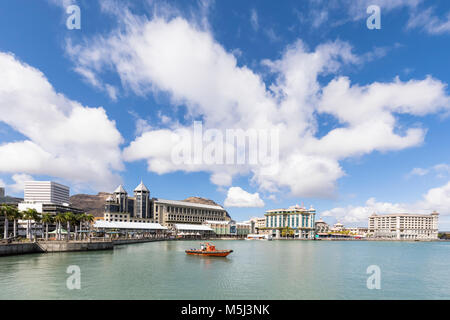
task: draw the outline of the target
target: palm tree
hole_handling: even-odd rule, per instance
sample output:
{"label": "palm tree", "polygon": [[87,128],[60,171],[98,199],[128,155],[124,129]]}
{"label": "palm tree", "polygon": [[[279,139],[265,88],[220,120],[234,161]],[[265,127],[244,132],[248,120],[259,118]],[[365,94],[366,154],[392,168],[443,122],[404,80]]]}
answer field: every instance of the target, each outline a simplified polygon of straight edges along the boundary
{"label": "palm tree", "polygon": [[42,215],[42,222],[45,223],[45,240],[48,241],[48,225],[49,223],[53,223],[53,219],[54,220],[52,215],[48,213],[46,213]]}
{"label": "palm tree", "polygon": [[[89,232],[90,230],[91,232],[91,227],[93,222],[95,221],[95,217],[91,214],[85,214],[85,221],[88,222],[89,228]],[[89,233],[90,236],[90,232]]]}
{"label": "palm tree", "polygon": [[27,221],[27,236],[31,241],[33,238],[31,230],[31,223],[32,219],[34,221],[39,219],[39,215],[36,209],[28,208],[30,209],[25,210],[24,215],[24,217]]}
{"label": "palm tree", "polygon": [[8,220],[8,224],[6,226],[5,230],[8,231],[9,231],[9,221],[14,221],[14,238],[16,235],[16,217],[18,210],[18,209],[13,206],[7,206],[6,216]]}
{"label": "palm tree", "polygon": [[66,223],[67,223],[67,241],[71,240],[70,239],[70,230],[71,222],[75,221],[74,220],[74,214],[71,212],[66,212],[64,215]]}
{"label": "palm tree", "polygon": [[61,240],[61,231],[62,223],[66,222],[65,215],[61,213],[59,213],[55,216],[54,220],[57,224],[57,240]]}
{"label": "palm tree", "polygon": [[42,214],[36,214],[36,215],[33,220],[34,222],[34,226],[33,230],[35,230],[32,232],[36,233],[34,235],[34,240],[38,239],[37,238],[36,232],[37,228],[36,229],[36,224],[41,222],[42,220]]}
{"label": "palm tree", "polygon": [[[78,232],[82,230],[82,223],[84,220],[84,213],[80,213],[82,214],[75,214],[74,216],[75,234],[75,240],[77,240]],[[80,235],[80,240],[81,238],[81,233]],[[78,231],[78,226],[79,226],[79,230]],[[78,224],[79,222],[79,225]]]}
{"label": "palm tree", "polygon": [[[79,224],[80,230],[80,232],[83,231],[83,227],[85,223],[86,221],[87,223],[87,216],[89,216],[85,213],[83,213],[79,215],[79,219],[80,225]],[[83,232],[83,237],[84,239],[85,235]],[[81,235],[80,238],[81,240]]]}
{"label": "palm tree", "polygon": [[8,234],[9,224],[8,217],[10,212],[10,208],[8,205],[4,204],[3,203],[0,207],[0,215],[3,215],[4,217],[4,239],[6,239],[8,238]]}
{"label": "palm tree", "polygon": [[14,224],[13,235],[15,239],[17,236],[17,220],[21,219],[22,217],[22,213],[16,207],[12,207],[11,209],[12,215],[11,214],[13,221]]}

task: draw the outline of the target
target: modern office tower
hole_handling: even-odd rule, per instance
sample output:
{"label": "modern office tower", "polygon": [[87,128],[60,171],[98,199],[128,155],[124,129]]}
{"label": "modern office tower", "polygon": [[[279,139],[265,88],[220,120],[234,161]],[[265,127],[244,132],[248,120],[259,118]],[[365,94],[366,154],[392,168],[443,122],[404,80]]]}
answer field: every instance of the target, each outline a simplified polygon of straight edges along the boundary
{"label": "modern office tower", "polygon": [[118,212],[124,213],[128,212],[128,195],[126,191],[123,187],[122,185],[119,185],[114,192],[114,197],[115,195],[116,202],[118,205]]}
{"label": "modern office tower", "polygon": [[111,197],[106,198],[104,218],[106,221],[117,222],[153,222],[150,219],[150,202],[149,198],[150,192],[141,181],[134,191],[134,197],[129,197],[126,191],[122,185],[118,186]]}
{"label": "modern office tower", "polygon": [[0,198],[6,197],[5,196],[5,188],[1,187],[0,188]]}
{"label": "modern office tower", "polygon": [[413,240],[411,239],[425,240],[438,239],[438,218],[439,214],[436,212],[429,214],[390,214],[378,215],[374,212],[369,218],[368,233],[370,237],[377,238],[399,240]]}
{"label": "modern office tower", "polygon": [[144,185],[142,181],[141,182],[134,190],[134,199],[135,197],[134,206],[134,217],[137,218],[151,218],[150,213],[150,202],[149,195],[150,197],[150,192],[146,186]]}
{"label": "modern office tower", "polygon": [[306,239],[312,239],[314,236],[315,222],[314,222],[316,210],[313,208],[308,209],[295,205],[297,206],[292,206],[287,209],[280,209],[268,210],[265,215],[266,219],[266,228],[272,229],[272,234],[279,239],[282,229],[292,229],[295,237]]}
{"label": "modern office tower", "polygon": [[[24,197],[24,201],[18,203],[18,207],[19,211],[24,211],[30,209],[34,209],[40,214],[49,213],[47,214],[55,215],[59,213],[71,212],[76,214],[80,214],[84,212],[82,209],[71,206],[70,202],[69,193],[70,192],[69,187],[50,181],[25,181]],[[19,221],[18,232],[19,230],[19,235],[25,235],[26,221]]]}
{"label": "modern office tower", "polygon": [[69,196],[69,187],[55,182],[49,181],[25,181],[24,198],[24,203],[33,203],[54,204],[58,205],[69,204],[70,201]]}
{"label": "modern office tower", "polygon": [[120,206],[118,203],[118,199],[113,196],[108,196],[105,202],[105,213],[119,213],[119,210]]}

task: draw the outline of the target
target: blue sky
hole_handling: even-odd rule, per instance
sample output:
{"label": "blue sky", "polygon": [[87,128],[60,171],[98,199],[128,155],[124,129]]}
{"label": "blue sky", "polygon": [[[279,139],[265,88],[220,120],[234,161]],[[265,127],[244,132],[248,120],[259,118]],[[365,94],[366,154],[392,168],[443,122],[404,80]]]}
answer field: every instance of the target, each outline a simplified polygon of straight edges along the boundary
{"label": "blue sky", "polygon": [[[23,181],[29,179],[51,179],[70,185],[72,192],[94,193],[113,190],[121,182],[130,193],[142,178],[154,197],[181,199],[191,196],[206,197],[224,205],[236,221],[262,215],[265,210],[297,204],[311,205],[330,223],[340,220],[349,225],[367,225],[367,215],[373,212],[441,212],[440,229],[450,229],[450,201],[449,98],[450,4],[446,1],[277,1],[56,1],[18,1],[0,2],[0,73],[0,183],[6,186],[8,194],[21,196]],[[280,127],[280,173],[270,177],[261,174],[260,167],[208,165],[193,167],[170,163],[170,134],[191,128],[194,120],[202,120],[205,128],[218,130]],[[366,7],[375,3],[381,7],[381,30],[368,30]],[[68,30],[66,7],[77,4],[81,11],[81,29]]]}

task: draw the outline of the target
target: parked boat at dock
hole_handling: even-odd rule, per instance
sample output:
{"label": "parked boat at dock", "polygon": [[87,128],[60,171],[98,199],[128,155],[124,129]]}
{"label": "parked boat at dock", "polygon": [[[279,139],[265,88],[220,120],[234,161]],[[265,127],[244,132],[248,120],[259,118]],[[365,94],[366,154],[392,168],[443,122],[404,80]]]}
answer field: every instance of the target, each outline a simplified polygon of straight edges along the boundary
{"label": "parked boat at dock", "polygon": [[248,234],[246,240],[272,240],[272,236],[268,234]]}

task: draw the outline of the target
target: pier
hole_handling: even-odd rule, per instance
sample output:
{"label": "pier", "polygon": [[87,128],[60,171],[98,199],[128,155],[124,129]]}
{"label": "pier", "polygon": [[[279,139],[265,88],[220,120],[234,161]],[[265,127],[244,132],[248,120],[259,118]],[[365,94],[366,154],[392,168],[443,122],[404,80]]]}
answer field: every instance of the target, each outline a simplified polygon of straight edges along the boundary
{"label": "pier", "polygon": [[151,237],[149,238],[118,238],[114,239],[102,238],[80,241],[67,241],[63,240],[61,241],[53,240],[47,241],[25,242],[0,243],[0,256],[15,255],[34,253],[66,252],[104,250],[113,250],[115,245],[123,245],[141,243],[170,240],[174,240],[173,239],[162,237]]}

